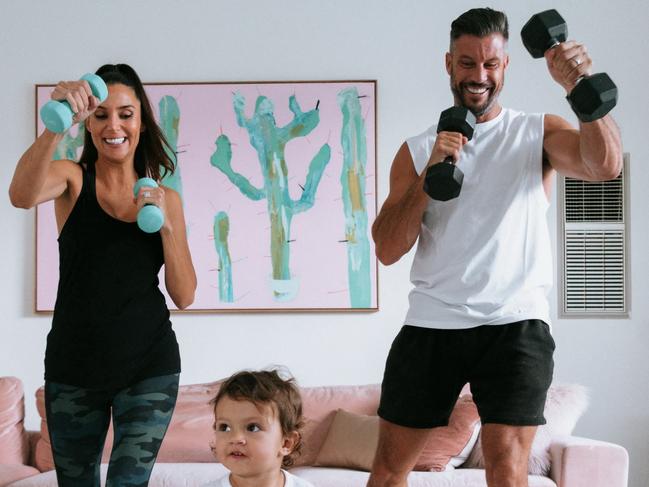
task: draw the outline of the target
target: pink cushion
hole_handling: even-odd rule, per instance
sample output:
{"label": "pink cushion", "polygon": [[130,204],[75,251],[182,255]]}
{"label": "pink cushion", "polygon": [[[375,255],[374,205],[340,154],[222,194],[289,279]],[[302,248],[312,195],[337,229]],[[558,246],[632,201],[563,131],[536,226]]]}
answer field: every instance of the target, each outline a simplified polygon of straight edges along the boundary
{"label": "pink cushion", "polygon": [[313,465],[322,446],[338,409],[343,409],[352,413],[367,415],[374,415],[377,411],[380,394],[380,385],[365,385],[361,386],[332,386],[305,388],[301,388],[305,426],[303,430],[303,444],[302,454],[296,459],[295,466]]}
{"label": "pink cushion", "polygon": [[211,383],[181,386],[179,392],[179,396],[170,426],[164,439],[158,457],[158,461],[163,463],[186,462],[214,462],[215,460],[210,448],[210,443],[213,437],[213,427],[214,419],[212,407],[208,403],[216,395],[222,381],[217,381]]}
{"label": "pink cushion", "polygon": [[[371,470],[378,442],[380,425],[378,416],[353,414],[341,409],[336,414],[324,444],[318,454],[315,465],[321,466],[351,468],[367,471]],[[444,471],[452,458],[457,457],[464,451],[472,447],[477,435],[476,426],[479,422],[479,415],[470,395],[464,395],[459,398],[450,418],[448,426],[430,429],[428,440],[415,465],[414,470],[435,471]]]}
{"label": "pink cushion", "polygon": [[[303,432],[303,440],[304,444],[301,455],[296,459],[295,466],[314,465],[319,451],[324,443],[328,432],[332,424],[338,409],[343,409],[348,412],[363,415],[376,415],[379,403],[381,387],[379,383],[369,385],[331,386],[301,388],[305,426]],[[462,390],[461,395],[468,394],[470,390],[467,384]]]}
{"label": "pink cushion", "polygon": [[54,465],[52,457],[50,441],[45,416],[44,393],[43,386],[36,391],[36,401],[37,411],[41,419],[40,430],[40,436],[37,440],[34,455],[34,465],[38,470],[42,472],[54,469]]}
{"label": "pink cushion", "polygon": [[441,471],[445,470],[451,458],[456,457],[463,451],[472,438],[476,426],[480,420],[477,409],[470,395],[463,395],[458,399],[450,417],[448,426],[432,429],[429,440],[416,463],[415,470],[424,470]]}
{"label": "pink cushion", "polygon": [[4,377],[0,379],[0,463],[5,464],[22,464],[27,462],[29,451],[29,445],[26,433],[24,427],[24,404],[23,387],[21,381],[14,377]]}

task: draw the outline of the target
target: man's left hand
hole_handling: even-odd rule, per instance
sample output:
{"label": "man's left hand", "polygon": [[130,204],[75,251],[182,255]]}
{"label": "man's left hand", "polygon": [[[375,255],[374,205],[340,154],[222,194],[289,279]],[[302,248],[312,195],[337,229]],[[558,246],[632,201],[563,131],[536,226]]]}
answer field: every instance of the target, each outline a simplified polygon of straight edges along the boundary
{"label": "man's left hand", "polygon": [[565,89],[568,95],[580,78],[591,74],[592,60],[588,54],[585,46],[574,41],[567,41],[561,43],[545,52],[544,56],[547,62],[548,68],[553,79]]}

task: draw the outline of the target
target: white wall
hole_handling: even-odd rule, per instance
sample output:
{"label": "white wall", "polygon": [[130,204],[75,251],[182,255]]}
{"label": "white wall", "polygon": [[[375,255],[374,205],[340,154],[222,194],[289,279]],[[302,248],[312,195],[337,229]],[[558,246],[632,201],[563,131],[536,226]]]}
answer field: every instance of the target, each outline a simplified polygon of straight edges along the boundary
{"label": "white wall", "polygon": [[[372,2],[333,0],[326,2],[287,0],[264,1],[78,0],[57,3],[33,0],[6,0],[0,3],[0,58],[2,66],[0,93],[2,148],[0,187],[8,188],[15,162],[34,137],[34,84],[73,78],[106,62],[126,62],[134,66],[145,81],[196,81],[378,79],[378,161],[379,203],[386,198],[391,158],[403,139],[436,122],[439,112],[452,103],[443,63],[451,20],[474,4],[465,0],[450,2],[376,0]],[[592,392],[592,405],[575,433],[616,442],[628,448],[631,458],[631,487],[645,487],[649,476],[648,345],[649,229],[646,217],[649,150],[646,145],[647,81],[649,74],[645,32],[649,11],[648,3],[635,0],[578,2],[573,0],[562,2],[561,11],[571,27],[571,36],[586,42],[597,69],[609,72],[620,88],[620,100],[614,114],[622,130],[625,150],[631,153],[631,197],[632,317],[627,320],[554,320],[556,342],[556,380],[584,383]],[[411,253],[393,266],[380,269],[380,309],[379,313],[319,314],[174,314],[173,321],[182,348],[183,384],[212,380],[240,369],[285,363],[304,385],[371,383],[380,381],[387,350],[405,315]],[[37,428],[37,417],[31,396],[42,381],[42,358],[51,317],[33,315],[34,261],[34,212],[13,209],[6,198],[0,198],[0,217],[6,229],[1,254],[0,375],[16,375],[24,380],[27,393],[27,427]],[[555,6],[543,1],[518,2],[500,0],[491,5],[508,12],[511,28],[510,52],[512,57],[502,103],[524,110],[554,112],[574,121],[560,89],[550,78],[542,61],[533,61],[520,45],[519,30],[532,13]],[[550,211],[551,228],[556,228],[556,204]]]}

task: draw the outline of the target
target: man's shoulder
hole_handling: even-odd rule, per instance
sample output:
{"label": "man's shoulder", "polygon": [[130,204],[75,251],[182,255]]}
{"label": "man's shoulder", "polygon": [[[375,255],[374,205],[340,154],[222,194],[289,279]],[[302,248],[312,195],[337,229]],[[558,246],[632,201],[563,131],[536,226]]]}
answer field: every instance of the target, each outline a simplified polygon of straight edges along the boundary
{"label": "man's shoulder", "polygon": [[410,141],[415,142],[432,138],[436,137],[437,133],[437,124],[433,124],[421,133],[411,136],[406,138],[406,142],[410,143]]}
{"label": "man's shoulder", "polygon": [[437,135],[437,123],[419,134],[406,138],[405,143],[414,159],[421,155],[423,157],[427,158],[431,150]]}
{"label": "man's shoulder", "polygon": [[526,112],[521,110],[503,107],[502,112],[502,116],[498,117],[499,121],[498,125],[505,131],[529,130],[531,129],[535,130],[539,128],[542,130],[544,121],[546,114],[542,112]]}

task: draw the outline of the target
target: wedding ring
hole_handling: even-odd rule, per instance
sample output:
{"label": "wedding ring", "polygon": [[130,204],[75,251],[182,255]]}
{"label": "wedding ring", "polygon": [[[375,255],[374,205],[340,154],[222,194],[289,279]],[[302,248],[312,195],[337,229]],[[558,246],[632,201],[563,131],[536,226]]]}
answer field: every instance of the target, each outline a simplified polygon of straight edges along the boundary
{"label": "wedding ring", "polygon": [[148,191],[144,191],[146,192],[143,192],[143,197],[145,198],[149,198],[151,195],[152,194]]}
{"label": "wedding ring", "polygon": [[574,57],[575,64],[576,62],[576,67],[578,67],[581,63],[581,59],[580,59],[576,57],[575,59]]}

